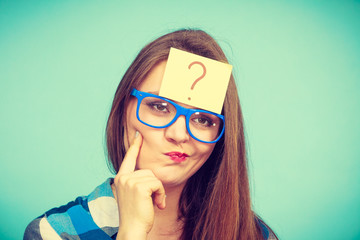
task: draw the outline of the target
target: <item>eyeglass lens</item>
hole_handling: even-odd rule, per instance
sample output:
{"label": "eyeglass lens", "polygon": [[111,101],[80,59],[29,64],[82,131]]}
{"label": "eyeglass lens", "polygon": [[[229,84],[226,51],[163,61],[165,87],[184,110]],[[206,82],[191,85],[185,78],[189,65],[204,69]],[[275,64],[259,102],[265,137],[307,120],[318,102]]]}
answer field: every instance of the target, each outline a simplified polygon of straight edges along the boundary
{"label": "eyeglass lens", "polygon": [[[153,97],[145,97],[142,101],[139,108],[139,116],[140,120],[150,125],[157,127],[162,127],[168,124],[173,120],[176,115],[176,107],[168,101],[159,98]],[[194,113],[190,116],[189,123],[189,127],[192,134],[197,138],[203,141],[213,141],[218,138],[223,122],[220,118],[213,114],[199,111]]]}

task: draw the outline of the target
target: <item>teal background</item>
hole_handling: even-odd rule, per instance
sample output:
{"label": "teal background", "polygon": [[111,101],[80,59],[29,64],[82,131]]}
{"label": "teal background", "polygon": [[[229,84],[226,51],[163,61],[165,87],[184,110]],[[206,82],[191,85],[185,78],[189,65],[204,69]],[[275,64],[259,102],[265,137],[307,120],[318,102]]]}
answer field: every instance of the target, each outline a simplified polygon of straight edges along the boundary
{"label": "teal background", "polygon": [[245,118],[246,133],[249,154],[252,192],[254,208],[275,231],[281,239],[360,239],[360,129],[359,125],[360,109],[360,1],[155,1],[12,1],[0,0],[0,158],[1,162],[0,239],[21,239],[25,227],[31,220],[50,208],[64,204],[80,195],[85,195],[111,175],[106,166],[104,131],[114,92],[121,77],[142,46],[159,36],[182,27],[198,27],[207,31],[218,40],[233,65]]}

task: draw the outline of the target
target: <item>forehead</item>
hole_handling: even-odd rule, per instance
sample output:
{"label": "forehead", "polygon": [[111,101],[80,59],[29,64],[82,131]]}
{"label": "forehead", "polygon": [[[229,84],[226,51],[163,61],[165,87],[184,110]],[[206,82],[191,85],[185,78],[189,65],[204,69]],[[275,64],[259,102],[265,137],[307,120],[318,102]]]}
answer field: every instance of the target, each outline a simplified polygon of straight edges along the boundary
{"label": "forehead", "polygon": [[164,74],[166,65],[166,61],[161,61],[153,67],[149,73],[147,74],[145,78],[142,82],[138,88],[138,90],[146,92],[150,92],[158,94]]}
{"label": "forehead", "polygon": [[[146,78],[143,81],[138,88],[139,92],[140,91],[146,92],[158,95],[161,85],[162,80],[164,75],[166,64],[167,61],[161,61],[153,67],[151,71],[147,74]],[[185,104],[176,101],[172,101],[184,107],[189,108],[195,109],[193,106]]]}

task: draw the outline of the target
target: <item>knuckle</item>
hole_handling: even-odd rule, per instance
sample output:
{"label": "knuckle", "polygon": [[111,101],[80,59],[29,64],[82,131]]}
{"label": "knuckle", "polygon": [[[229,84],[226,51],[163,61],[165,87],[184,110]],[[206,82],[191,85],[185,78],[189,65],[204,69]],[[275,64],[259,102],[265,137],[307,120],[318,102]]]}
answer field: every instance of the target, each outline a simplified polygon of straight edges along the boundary
{"label": "knuckle", "polygon": [[123,186],[126,185],[127,181],[128,181],[128,177],[125,175],[117,175],[114,179],[114,181],[115,185],[119,186]]}
{"label": "knuckle", "polygon": [[162,186],[162,184],[160,180],[158,179],[154,179],[153,181],[155,185]]}
{"label": "knuckle", "polygon": [[135,191],[139,193],[143,193],[144,191],[144,184],[139,182],[137,182],[133,184],[133,188]]}
{"label": "knuckle", "polygon": [[144,172],[147,176],[151,176],[155,177],[155,176],[152,170],[149,169],[145,169],[143,170]]}
{"label": "knuckle", "polygon": [[119,178],[119,182],[121,186],[125,186],[127,184],[128,180],[128,178],[124,176],[122,176]]}
{"label": "knuckle", "polygon": [[137,179],[132,178],[128,178],[130,179],[127,179],[124,183],[125,186],[129,188],[132,188],[136,187],[137,183],[138,184],[136,180]]}
{"label": "knuckle", "polygon": [[120,175],[116,175],[114,178],[114,183],[115,185],[119,185],[120,179]]}

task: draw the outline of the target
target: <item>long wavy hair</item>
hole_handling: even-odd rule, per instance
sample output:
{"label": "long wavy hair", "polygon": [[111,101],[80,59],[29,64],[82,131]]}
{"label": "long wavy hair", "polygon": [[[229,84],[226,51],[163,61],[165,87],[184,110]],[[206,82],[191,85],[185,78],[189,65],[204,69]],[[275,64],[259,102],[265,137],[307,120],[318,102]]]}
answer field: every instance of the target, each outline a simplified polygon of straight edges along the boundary
{"label": "long wavy hair", "polygon": [[[231,75],[222,111],[225,118],[225,132],[221,140],[217,142],[211,155],[205,163],[187,182],[180,197],[179,206],[179,217],[184,223],[181,239],[220,239],[224,240],[241,239],[263,239],[258,217],[252,212],[251,205],[244,134],[243,119],[238,94],[233,75]],[[117,173],[125,155],[124,136],[124,128],[126,124],[126,109],[129,103],[131,90],[139,86],[154,66],[161,61],[166,60],[172,47],[226,63],[228,61],[223,51],[213,38],[201,30],[191,30],[183,29],[165,35],[148,44],[141,50],[124,75],[116,91],[106,129],[106,133],[109,167],[113,172]]]}

